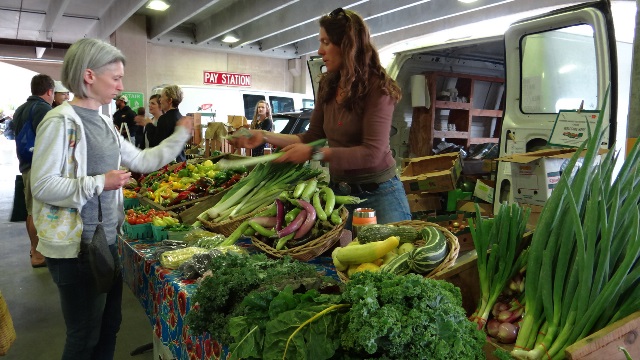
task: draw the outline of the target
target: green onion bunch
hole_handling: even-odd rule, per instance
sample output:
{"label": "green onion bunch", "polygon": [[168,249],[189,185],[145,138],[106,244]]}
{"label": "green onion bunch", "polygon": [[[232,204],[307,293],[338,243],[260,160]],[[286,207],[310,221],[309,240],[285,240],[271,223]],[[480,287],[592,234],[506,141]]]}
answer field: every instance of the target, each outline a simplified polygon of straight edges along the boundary
{"label": "green onion bunch", "polygon": [[[603,135],[603,111],[601,111],[595,131],[574,155],[543,209],[529,249],[526,268],[525,291],[526,311],[512,356],[521,359],[563,359],[566,347],[602,328],[640,309],[640,220],[638,204],[640,200],[640,171],[638,164],[640,157],[640,143],[636,143],[615,180],[613,174],[617,155],[612,151],[599,157],[598,153]],[[578,159],[585,148],[587,149],[581,166],[577,166]],[[606,108],[607,91],[602,108]]]}

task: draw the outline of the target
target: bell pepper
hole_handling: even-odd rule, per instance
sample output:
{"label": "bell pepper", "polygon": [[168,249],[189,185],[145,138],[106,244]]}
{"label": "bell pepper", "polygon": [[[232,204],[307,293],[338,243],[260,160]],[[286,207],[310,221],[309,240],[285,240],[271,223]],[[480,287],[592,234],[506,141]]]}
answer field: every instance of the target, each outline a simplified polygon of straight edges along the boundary
{"label": "bell pepper", "polygon": [[184,162],[181,162],[173,171],[173,173],[177,173],[176,174],[185,168],[187,164],[185,160]]}
{"label": "bell pepper", "polygon": [[191,173],[188,169],[183,169],[177,172],[177,176],[180,178],[184,177],[188,177],[192,174]]}
{"label": "bell pepper", "polygon": [[193,192],[189,191],[182,191],[170,202],[169,202],[168,206],[171,206],[176,205],[183,201],[183,200],[187,200],[192,193],[193,195]]}

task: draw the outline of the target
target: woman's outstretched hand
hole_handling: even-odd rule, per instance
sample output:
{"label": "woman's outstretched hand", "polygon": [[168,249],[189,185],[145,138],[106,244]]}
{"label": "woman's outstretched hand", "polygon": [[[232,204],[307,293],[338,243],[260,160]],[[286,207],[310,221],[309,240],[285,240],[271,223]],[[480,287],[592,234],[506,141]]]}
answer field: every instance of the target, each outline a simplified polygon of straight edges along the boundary
{"label": "woman's outstretched hand", "polygon": [[261,145],[265,142],[263,136],[262,131],[256,130],[250,130],[243,129],[238,131],[240,131],[250,134],[250,136],[246,136],[242,135],[236,137],[232,137],[227,141],[236,148],[247,148],[251,149],[255,148],[260,145]]}

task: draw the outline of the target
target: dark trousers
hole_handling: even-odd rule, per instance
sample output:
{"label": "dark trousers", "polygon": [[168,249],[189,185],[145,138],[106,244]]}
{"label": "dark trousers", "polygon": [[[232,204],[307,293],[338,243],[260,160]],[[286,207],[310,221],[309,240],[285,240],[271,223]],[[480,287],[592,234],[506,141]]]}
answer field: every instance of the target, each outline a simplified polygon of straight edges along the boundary
{"label": "dark trousers", "polygon": [[[96,293],[89,265],[83,257],[68,259],[46,258],[48,268],[59,290],[62,311],[66,327],[66,341],[61,360],[112,360],[115,352],[116,336],[119,330],[122,318],[121,311],[123,285],[122,274],[120,270],[109,293]],[[110,249],[116,261],[116,269],[120,269],[121,265],[117,253],[117,245],[110,245]]]}

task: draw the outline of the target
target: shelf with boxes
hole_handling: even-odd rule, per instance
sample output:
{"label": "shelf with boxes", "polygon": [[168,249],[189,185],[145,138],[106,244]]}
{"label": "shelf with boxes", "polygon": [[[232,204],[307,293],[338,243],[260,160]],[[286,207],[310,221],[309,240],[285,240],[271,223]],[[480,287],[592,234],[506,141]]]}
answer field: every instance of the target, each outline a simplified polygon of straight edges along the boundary
{"label": "shelf with boxes", "polygon": [[502,115],[504,82],[503,78],[458,73],[442,72],[426,72],[425,78],[431,106],[414,108],[412,122],[412,135],[410,139],[410,152],[416,156],[431,155],[435,146],[440,142],[445,141],[459,145],[468,150],[470,145],[485,143],[498,143]]}

